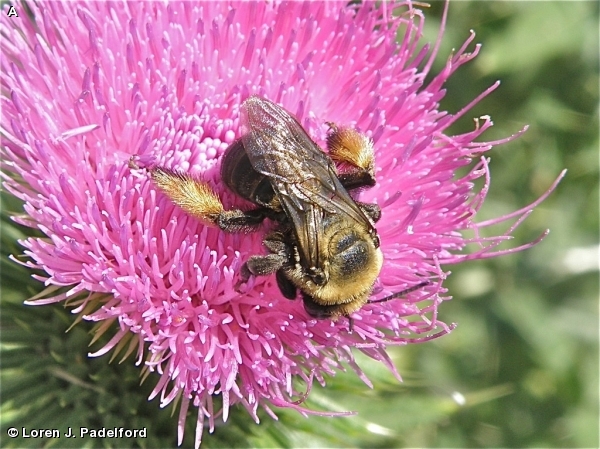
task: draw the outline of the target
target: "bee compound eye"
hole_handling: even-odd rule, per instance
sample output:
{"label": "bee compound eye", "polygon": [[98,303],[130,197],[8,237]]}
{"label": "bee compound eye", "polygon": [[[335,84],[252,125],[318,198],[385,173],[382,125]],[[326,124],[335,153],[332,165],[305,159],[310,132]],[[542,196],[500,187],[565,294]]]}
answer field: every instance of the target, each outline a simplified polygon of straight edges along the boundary
{"label": "bee compound eye", "polygon": [[335,249],[336,249],[336,254],[346,251],[350,248],[356,243],[357,239],[356,235],[353,233],[344,233],[341,238],[338,239]]}

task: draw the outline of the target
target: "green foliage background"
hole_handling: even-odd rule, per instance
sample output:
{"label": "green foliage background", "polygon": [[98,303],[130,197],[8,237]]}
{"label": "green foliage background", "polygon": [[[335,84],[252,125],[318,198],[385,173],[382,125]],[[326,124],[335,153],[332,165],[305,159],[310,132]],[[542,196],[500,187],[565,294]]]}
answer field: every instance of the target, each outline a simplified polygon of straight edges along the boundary
{"label": "green foliage background", "polygon": [[[530,241],[548,227],[553,231],[541,244],[523,253],[448,268],[454,271],[447,284],[454,299],[442,305],[439,318],[459,325],[452,334],[425,344],[391,349],[392,356],[405,381],[401,385],[380,364],[358,357],[376,388],[370,390],[349,371],[329,380],[327,388],[315,388],[307,404],[313,408],[358,411],[359,415],[348,418],[303,417],[289,410],[278,410],[278,423],[265,416],[256,426],[242,409],[235,410],[227,425],[219,426],[213,435],[204,434],[204,447],[598,447],[598,280],[598,169],[599,165],[598,116],[598,3],[594,1],[541,2],[457,1],[451,3],[447,29],[435,68],[439,69],[452,49],[460,47],[472,28],[483,46],[480,56],[460,70],[449,82],[443,108],[454,113],[499,78],[503,84],[454,127],[456,133],[473,128],[472,118],[489,113],[496,124],[484,137],[488,140],[505,137],[530,124],[526,134],[512,143],[497,147],[491,153],[492,188],[479,219],[490,218],[522,207],[539,197],[563,168],[570,170],[560,185],[515,234],[514,245]],[[81,323],[65,334],[74,318],[59,305],[28,308],[21,303],[42,288],[25,269],[9,261],[6,255],[21,253],[16,240],[28,232],[14,226],[7,214],[22,207],[2,192],[1,393],[0,446],[5,447],[123,447],[173,447],[176,439],[176,414],[158,408],[158,401],[146,402],[155,381],[151,378],[139,387],[139,371],[132,360],[108,362],[110,356],[88,359],[91,323]],[[100,427],[149,428],[147,439],[52,440],[8,439],[7,430],[10,426],[35,428]],[[435,41],[443,4],[435,1],[426,11],[428,40]],[[184,447],[193,446],[193,426],[188,426]]]}

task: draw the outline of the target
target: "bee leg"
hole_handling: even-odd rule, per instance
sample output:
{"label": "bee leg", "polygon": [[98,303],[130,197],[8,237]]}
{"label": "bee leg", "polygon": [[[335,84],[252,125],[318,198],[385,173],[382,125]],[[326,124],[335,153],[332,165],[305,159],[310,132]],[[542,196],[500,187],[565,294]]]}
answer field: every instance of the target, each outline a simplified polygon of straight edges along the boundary
{"label": "bee leg", "polygon": [[280,232],[273,232],[268,234],[263,243],[272,253],[264,256],[251,256],[242,268],[242,279],[247,280],[250,275],[261,276],[268,275],[277,272],[284,265],[290,261],[290,250],[287,244],[282,240],[284,237]]}
{"label": "bee leg", "polygon": [[351,190],[368,187],[372,187],[376,184],[374,176],[370,173],[359,168],[354,168],[356,169],[346,172],[338,174],[338,178],[345,189],[349,191]]}
{"label": "bee leg", "polygon": [[263,221],[266,216],[265,209],[261,208],[245,211],[243,211],[236,209],[228,211],[222,211],[218,216],[216,220],[216,225],[224,231],[232,233],[243,232],[250,232]]}
{"label": "bee leg", "polygon": [[328,123],[330,129],[327,138],[327,146],[331,159],[338,164],[346,164],[348,168],[337,176],[344,187],[348,190],[364,187],[371,187],[375,185],[374,168],[374,154],[373,141],[365,135],[351,128],[340,128],[336,125],[332,123]]}
{"label": "bee leg", "polygon": [[281,292],[285,298],[290,299],[295,299],[297,296],[297,289],[291,281],[285,276],[284,271],[280,269],[276,272],[276,276],[277,284]]}
{"label": "bee leg", "polygon": [[252,275],[259,276],[263,276],[271,274],[279,270],[288,259],[279,254],[269,254],[264,256],[251,256],[245,264],[246,270],[242,270]]}
{"label": "bee leg", "polygon": [[263,221],[267,212],[265,207],[245,212],[237,209],[225,211],[219,198],[209,185],[194,178],[188,174],[159,167],[154,167],[150,172],[152,178],[161,191],[167,195],[173,202],[187,213],[202,221],[207,225],[216,226],[227,232],[248,232]]}
{"label": "bee leg", "polygon": [[364,203],[356,201],[356,202],[359,207],[374,223],[378,222],[381,217],[381,211],[380,207],[376,204]]}

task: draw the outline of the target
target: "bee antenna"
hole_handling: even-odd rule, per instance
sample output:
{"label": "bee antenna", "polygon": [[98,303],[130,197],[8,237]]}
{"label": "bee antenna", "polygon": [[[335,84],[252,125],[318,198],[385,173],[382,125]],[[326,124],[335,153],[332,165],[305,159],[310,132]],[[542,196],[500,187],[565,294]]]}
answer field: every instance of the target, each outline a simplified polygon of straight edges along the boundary
{"label": "bee antenna", "polygon": [[408,294],[419,289],[432,284],[432,282],[428,281],[424,281],[412,287],[406,289],[399,292],[394,293],[388,296],[381,299],[375,300],[369,300],[367,304],[381,303],[386,302],[391,300]]}

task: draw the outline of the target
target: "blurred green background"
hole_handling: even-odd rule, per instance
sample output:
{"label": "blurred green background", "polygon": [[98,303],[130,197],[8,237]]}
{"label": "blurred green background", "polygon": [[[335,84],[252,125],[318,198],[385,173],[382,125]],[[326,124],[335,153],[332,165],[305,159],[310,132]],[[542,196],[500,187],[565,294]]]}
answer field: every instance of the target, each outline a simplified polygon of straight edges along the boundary
{"label": "blurred green background", "polygon": [[[440,319],[459,324],[452,334],[428,343],[389,350],[405,382],[400,385],[384,367],[364,357],[357,357],[376,388],[370,390],[352,373],[343,373],[328,381],[327,388],[314,388],[307,405],[314,408],[358,411],[359,415],[348,418],[303,417],[289,410],[278,410],[278,423],[263,415],[262,424],[256,426],[242,409],[235,410],[227,425],[218,427],[213,435],[204,434],[204,447],[598,447],[598,336],[599,160],[598,73],[598,3],[594,1],[533,2],[452,1],[445,36],[433,73],[441,68],[452,48],[459,48],[472,28],[483,46],[480,56],[459,70],[449,82],[442,108],[454,113],[499,78],[501,86],[451,129],[455,134],[473,128],[472,118],[489,113],[496,125],[483,136],[487,140],[503,138],[530,124],[525,136],[491,151],[492,187],[479,219],[483,220],[523,207],[540,196],[564,167],[570,171],[557,189],[516,232],[513,244],[523,244],[537,237],[547,227],[552,233],[537,247],[517,254],[450,267],[453,272],[446,284],[454,298],[441,306]],[[30,272],[7,260],[6,254],[21,252],[15,241],[25,235],[7,219],[7,211],[21,210],[18,203],[3,194],[2,214],[1,405],[1,447],[79,447],[81,440],[9,440],[5,431],[12,425],[47,428],[68,426],[149,428],[147,440],[85,440],[89,447],[173,447],[176,433],[176,417],[146,399],[154,384],[153,378],[139,387],[139,370],[130,360],[108,364],[109,356],[87,359],[92,323],[82,323],[65,335],[73,317],[60,306],[24,307],[21,302],[40,290],[40,284],[30,279]],[[428,41],[435,41],[443,4],[435,1],[426,11]],[[193,426],[188,425],[184,447],[193,446]]]}

